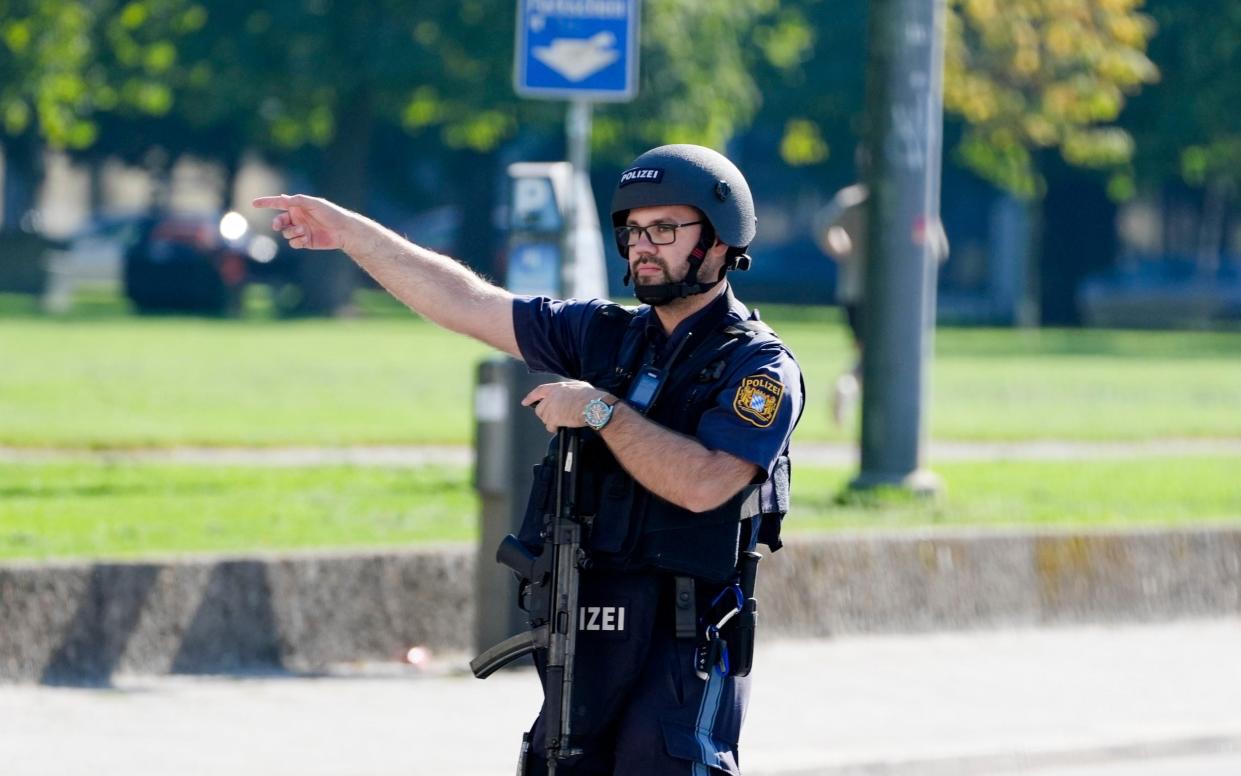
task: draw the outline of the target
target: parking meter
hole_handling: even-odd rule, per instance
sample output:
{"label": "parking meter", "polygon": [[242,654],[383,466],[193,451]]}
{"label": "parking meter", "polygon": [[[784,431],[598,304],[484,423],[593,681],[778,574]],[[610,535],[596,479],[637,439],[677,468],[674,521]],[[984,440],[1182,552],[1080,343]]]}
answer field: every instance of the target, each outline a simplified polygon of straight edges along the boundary
{"label": "parking meter", "polygon": [[[525,511],[532,469],[545,455],[550,436],[532,410],[520,406],[520,400],[537,385],[563,378],[555,375],[531,373],[521,361],[505,356],[493,356],[479,365],[475,394],[476,450],[475,485],[481,500],[481,528],[476,567],[477,613],[475,636],[481,650],[527,628],[523,613],[516,608],[517,584],[511,571],[495,562],[495,551],[505,534],[517,532]],[[607,290],[602,236],[588,177],[566,162],[512,164],[509,168],[509,217],[504,286],[518,295],[544,295],[557,298],[605,298]]]}
{"label": "parking meter", "polygon": [[607,292],[603,245],[595,202],[585,173],[577,173],[568,162],[516,163],[509,166],[510,192],[510,215],[505,287],[517,294],[545,295],[561,298],[604,298]]}
{"label": "parking meter", "polygon": [[509,166],[510,186],[510,212],[505,287],[513,293],[559,297],[564,296],[564,259],[572,259],[567,249],[567,223],[573,214],[565,212],[563,208],[569,197],[571,172],[565,170],[567,163],[519,163]]}

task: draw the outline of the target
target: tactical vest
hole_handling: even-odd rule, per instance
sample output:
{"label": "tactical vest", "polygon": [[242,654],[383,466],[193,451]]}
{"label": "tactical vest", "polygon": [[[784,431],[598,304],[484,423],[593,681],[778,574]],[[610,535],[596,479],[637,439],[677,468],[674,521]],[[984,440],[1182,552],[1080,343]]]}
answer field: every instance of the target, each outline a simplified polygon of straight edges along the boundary
{"label": "tactical vest", "polygon": [[[790,466],[786,448],[780,456],[768,480],[760,485],[749,485],[724,504],[707,512],[695,513],[675,505],[647,491],[622,469],[604,442],[591,429],[583,429],[577,511],[588,528],[586,545],[594,566],[624,570],[656,569],[722,583],[734,576],[739,551],[751,549],[761,541],[773,551],[780,549],[780,526],[789,504]],[[782,345],[772,329],[754,317],[747,321],[721,323],[718,316],[695,324],[675,362],[667,368],[659,397],[646,417],[670,429],[693,437],[702,415],[716,404],[733,368],[763,346]],[[599,308],[586,328],[579,378],[618,397],[624,397],[645,354],[644,320],[633,311],[615,304]],[[535,468],[533,487],[519,538],[533,548],[541,545],[542,517],[552,507],[555,452],[555,439],[547,459]]]}

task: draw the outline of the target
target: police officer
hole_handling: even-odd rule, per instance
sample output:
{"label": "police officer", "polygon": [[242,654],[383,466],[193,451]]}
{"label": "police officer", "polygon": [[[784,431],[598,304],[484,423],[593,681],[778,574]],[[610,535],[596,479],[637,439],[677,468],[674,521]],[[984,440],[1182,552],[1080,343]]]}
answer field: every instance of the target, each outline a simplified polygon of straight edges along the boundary
{"label": "police officer", "polygon": [[[738,738],[747,700],[755,618],[752,586],[759,542],[778,550],[780,521],[788,507],[788,442],[802,410],[804,391],[798,364],[773,332],[733,296],[726,272],[749,267],[747,249],[756,231],[753,201],[745,178],[725,156],[695,145],[668,145],[643,153],[619,178],[611,208],[618,248],[641,306],[627,309],[607,302],[518,297],[483,280],[453,260],[413,244],[365,218],[326,201],[302,195],[258,198],[254,206],[281,209],[272,224],[294,248],[342,249],[407,306],[443,327],[468,335],[524,360],[532,370],[559,374],[567,379],[539,386],[522,399],[549,429],[583,428],[580,508],[590,525],[584,542],[592,563],[582,571],[573,710],[575,760],[558,764],[557,774],[739,774]],[[519,537],[533,549],[540,546],[538,516],[551,496],[547,463],[536,472],[529,512]],[[528,774],[545,773],[541,714],[529,735]]]}

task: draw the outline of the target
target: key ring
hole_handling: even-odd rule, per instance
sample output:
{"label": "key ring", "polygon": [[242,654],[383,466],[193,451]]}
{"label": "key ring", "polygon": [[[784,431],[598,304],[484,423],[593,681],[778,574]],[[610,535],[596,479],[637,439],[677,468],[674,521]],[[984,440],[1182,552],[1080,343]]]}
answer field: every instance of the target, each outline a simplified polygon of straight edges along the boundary
{"label": "key ring", "polygon": [[[727,676],[730,669],[729,651],[727,647],[727,642],[720,637],[718,626],[713,625],[709,625],[706,629],[707,644],[711,644],[714,640],[718,640],[722,641],[719,661],[715,664],[720,671],[722,676]],[[724,618],[724,622],[731,617],[735,612],[731,612]]]}
{"label": "key ring", "polygon": [[[714,666],[720,671],[721,676],[728,676],[730,669],[730,658],[726,640],[722,639],[719,634],[719,628],[715,625],[708,625],[704,632],[706,643],[698,649],[706,648],[708,650],[704,655],[704,667],[709,668],[705,659],[709,659],[710,647],[714,642],[720,642],[720,655]],[[724,622],[736,613],[731,611],[724,619]],[[699,672],[699,676],[704,680],[708,678],[706,674]]]}

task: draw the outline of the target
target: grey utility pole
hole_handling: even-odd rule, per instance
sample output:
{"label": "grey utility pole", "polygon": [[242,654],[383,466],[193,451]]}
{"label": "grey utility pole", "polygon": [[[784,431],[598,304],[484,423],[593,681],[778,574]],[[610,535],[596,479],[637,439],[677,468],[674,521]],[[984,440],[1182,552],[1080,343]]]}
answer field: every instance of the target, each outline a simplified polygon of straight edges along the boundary
{"label": "grey utility pole", "polygon": [[869,164],[865,174],[870,192],[867,204],[868,244],[871,250],[864,279],[863,382],[861,472],[851,485],[856,488],[894,486],[925,493],[939,490],[938,478],[925,468],[927,377],[932,356],[935,307],[942,137],[942,85],[945,0],[870,0],[866,151]]}

